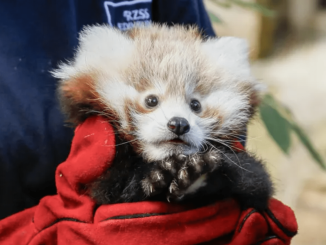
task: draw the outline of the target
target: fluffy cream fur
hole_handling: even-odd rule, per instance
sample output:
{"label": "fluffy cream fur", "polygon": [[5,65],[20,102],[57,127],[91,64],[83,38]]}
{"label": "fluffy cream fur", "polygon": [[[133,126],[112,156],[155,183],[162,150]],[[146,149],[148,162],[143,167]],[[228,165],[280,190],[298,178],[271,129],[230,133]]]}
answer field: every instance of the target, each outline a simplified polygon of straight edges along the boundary
{"label": "fluffy cream fur", "polygon": [[[252,106],[249,101],[256,92],[256,84],[250,72],[248,57],[248,49],[245,41],[237,38],[229,37],[216,38],[203,41],[195,28],[188,29],[178,26],[171,28],[164,26],[153,25],[149,27],[138,27],[127,33],[123,33],[108,26],[100,26],[86,27],[80,36],[80,45],[73,61],[61,65],[59,69],[52,73],[61,80],[61,87],[72,85],[76,89],[67,89],[75,92],[80,88],[76,83],[81,76],[88,75],[91,79],[92,93],[97,99],[92,98],[92,104],[101,103],[101,113],[115,120],[119,132],[148,160],[159,160],[176,153],[191,154],[203,150],[208,140],[217,141],[227,144],[225,138],[233,136],[243,130],[251,115]],[[168,130],[167,123],[173,117],[183,117],[190,123],[190,131],[179,138],[185,143],[175,143],[169,142],[177,136]],[[145,99],[149,94],[158,96],[159,104],[154,108],[146,108]],[[202,109],[199,113],[192,111],[189,105],[192,99],[196,99],[201,103]],[[68,98],[76,98],[69,93]]]}

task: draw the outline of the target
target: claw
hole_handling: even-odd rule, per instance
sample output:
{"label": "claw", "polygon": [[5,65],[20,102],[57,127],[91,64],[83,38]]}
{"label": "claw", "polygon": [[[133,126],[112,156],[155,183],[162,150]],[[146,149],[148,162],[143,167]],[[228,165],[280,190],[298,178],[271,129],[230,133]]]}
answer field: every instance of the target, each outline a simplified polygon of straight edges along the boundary
{"label": "claw", "polygon": [[207,153],[204,157],[205,160],[206,158],[206,161],[209,165],[211,169],[211,171],[212,171],[219,167],[221,163],[221,158],[219,153],[215,151],[211,151]]}
{"label": "claw", "polygon": [[164,169],[169,170],[173,169],[172,168],[172,165],[170,161],[162,161],[161,165]]}
{"label": "claw", "polygon": [[188,175],[188,173],[186,169],[188,168],[186,167],[182,167],[179,171],[178,175],[178,179],[183,180],[187,179]]}
{"label": "claw", "polygon": [[173,196],[169,195],[166,197],[168,202],[170,203],[172,201],[177,202],[182,200],[184,196],[185,195],[177,196]]}
{"label": "claw", "polygon": [[172,193],[179,189],[178,186],[177,181],[174,179],[171,184],[169,188],[169,192]]}
{"label": "claw", "polygon": [[192,156],[191,156],[190,160],[190,164],[194,166],[196,166],[200,165],[201,161],[201,157],[196,154]]}
{"label": "claw", "polygon": [[178,160],[183,162],[186,161],[187,158],[186,155],[182,154],[179,154],[177,157]]}
{"label": "claw", "polygon": [[164,178],[162,173],[158,171],[152,171],[150,175],[152,180],[155,182],[157,182],[163,179]]}
{"label": "claw", "polygon": [[202,166],[203,162],[201,158],[198,155],[194,155],[190,157],[189,165],[192,166],[195,170],[195,172],[200,173],[202,170]]}
{"label": "claw", "polygon": [[197,160],[193,155],[191,158],[191,162],[193,165],[197,165]]}
{"label": "claw", "polygon": [[170,204],[170,196],[167,196],[167,200]]}
{"label": "claw", "polygon": [[217,157],[213,156],[210,156],[211,159],[215,161],[217,160]]}
{"label": "claw", "polygon": [[141,181],[142,188],[145,194],[145,195],[150,196],[151,194],[151,192],[152,194],[154,190],[153,186],[147,178]]}

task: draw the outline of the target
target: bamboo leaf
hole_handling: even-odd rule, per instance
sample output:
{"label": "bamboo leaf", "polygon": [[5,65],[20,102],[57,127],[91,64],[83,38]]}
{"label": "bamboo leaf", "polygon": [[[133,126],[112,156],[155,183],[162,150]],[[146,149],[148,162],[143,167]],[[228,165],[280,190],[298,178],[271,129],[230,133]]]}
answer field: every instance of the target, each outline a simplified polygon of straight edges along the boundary
{"label": "bamboo leaf", "polygon": [[325,162],[321,156],[318,152],[314,147],[304,131],[296,124],[294,123],[291,124],[293,130],[298,137],[302,143],[306,148],[310,154],[313,159],[325,170],[326,170],[326,166]]}
{"label": "bamboo leaf", "polygon": [[266,127],[267,130],[276,143],[284,153],[288,154],[291,142],[290,137],[291,128],[289,122],[274,108],[267,103],[263,102],[259,108],[261,118]]}
{"label": "bamboo leaf", "polygon": [[295,120],[293,115],[290,109],[284,105],[279,102],[275,100],[273,96],[269,94],[266,94],[263,99],[263,104],[267,105],[273,108],[287,121],[291,131],[293,131],[298,137],[301,142],[305,147],[313,159],[324,169],[326,169],[326,165],[324,160],[320,154],[314,147],[312,143],[305,132],[304,131],[298,124]]}

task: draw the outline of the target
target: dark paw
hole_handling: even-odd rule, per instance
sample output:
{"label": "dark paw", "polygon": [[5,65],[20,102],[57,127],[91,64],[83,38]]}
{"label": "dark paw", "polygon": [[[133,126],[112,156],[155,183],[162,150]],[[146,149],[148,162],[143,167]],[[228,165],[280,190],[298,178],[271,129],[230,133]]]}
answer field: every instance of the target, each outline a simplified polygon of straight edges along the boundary
{"label": "dark paw", "polygon": [[221,160],[219,153],[216,151],[211,150],[209,152],[201,154],[196,154],[188,156],[177,157],[174,166],[173,175],[173,179],[169,186],[167,196],[167,201],[182,201],[186,196],[197,192],[197,190],[206,185],[206,180],[208,174],[216,169],[220,166]]}
{"label": "dark paw", "polygon": [[163,173],[160,169],[155,169],[150,172],[148,176],[141,181],[141,185],[144,192],[146,196],[151,196],[155,195],[158,191],[167,186],[167,184],[166,179]]}
{"label": "dark paw", "polygon": [[221,163],[221,155],[216,151],[212,150],[205,153],[186,156],[187,155],[180,154],[158,162],[152,163],[149,173],[145,176],[141,182],[142,189],[146,196],[149,197],[164,193],[168,201],[181,201],[186,196],[194,193],[200,188],[206,184],[205,181],[208,174],[218,168]]}

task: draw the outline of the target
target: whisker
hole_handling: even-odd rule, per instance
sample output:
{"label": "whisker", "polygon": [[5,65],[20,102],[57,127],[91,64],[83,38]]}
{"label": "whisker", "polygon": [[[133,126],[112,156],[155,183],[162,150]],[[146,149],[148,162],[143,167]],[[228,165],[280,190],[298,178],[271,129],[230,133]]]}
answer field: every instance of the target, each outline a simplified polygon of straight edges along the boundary
{"label": "whisker", "polygon": [[230,159],[224,152],[217,148],[212,144],[208,141],[205,142],[208,144],[213,148],[225,156],[229,161],[233,163],[240,168],[245,171],[250,172],[252,172],[245,168],[240,165],[240,161],[236,153],[231,149],[233,153],[237,158],[238,162],[238,164]]}
{"label": "whisker", "polygon": [[206,137],[206,139],[208,139],[212,141],[217,142],[227,147],[231,150],[238,160],[239,164],[240,162],[240,161],[237,155],[234,151],[232,147],[226,144],[220,140],[212,138]]}
{"label": "whisker", "polygon": [[110,147],[113,146],[118,146],[130,143],[138,140],[139,139],[136,139],[128,141],[118,144],[112,145],[101,145],[104,146]]}

